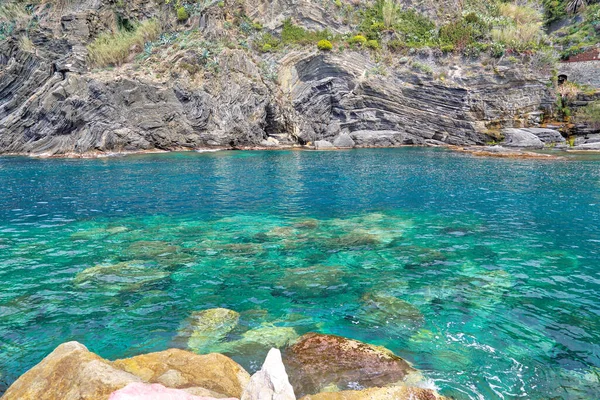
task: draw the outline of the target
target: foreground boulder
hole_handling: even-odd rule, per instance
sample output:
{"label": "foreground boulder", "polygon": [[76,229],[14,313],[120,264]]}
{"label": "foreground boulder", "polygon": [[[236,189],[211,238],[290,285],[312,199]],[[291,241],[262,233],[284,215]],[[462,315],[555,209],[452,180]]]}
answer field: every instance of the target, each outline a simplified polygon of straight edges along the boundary
{"label": "foreground boulder", "polygon": [[[135,357],[113,361],[113,365],[138,377],[145,382],[154,383],[159,383],[172,388],[202,388],[207,389],[211,392],[202,392],[216,397],[234,397],[239,398],[250,379],[250,375],[238,364],[229,358],[220,354],[199,355],[179,349],[170,349],[165,351],[140,355]],[[195,394],[201,394],[196,391],[188,390],[188,392]]]}
{"label": "foreground boulder", "polygon": [[300,396],[319,393],[325,388],[336,387],[340,390],[351,389],[359,385],[366,388],[386,386],[392,384],[401,383],[408,375],[417,372],[406,361],[384,348],[337,336],[310,333],[301,337],[298,342],[285,351],[284,362],[296,394]]}
{"label": "foreground boulder", "polygon": [[[216,397],[196,396],[180,389],[172,389],[157,383],[150,384],[148,383],[130,383],[130,384],[110,395],[109,400],[215,400]],[[232,398],[231,398],[225,400],[235,400],[237,399]]]}
{"label": "foreground boulder", "polygon": [[433,390],[416,387],[402,386],[382,388],[373,388],[360,391],[352,391],[330,392],[320,393],[316,395],[305,396],[300,400],[392,400],[440,400],[445,399]]}
{"label": "foreground boulder", "polygon": [[133,383],[142,381],[139,377],[116,368],[111,363],[92,353],[82,344],[75,342],[69,342],[60,345],[44,359],[14,382],[3,396],[2,400],[90,400],[107,399],[111,393]]}
{"label": "foreground boulder", "polygon": [[[215,400],[215,397],[196,396],[179,389],[171,389],[159,384],[131,383],[124,388],[115,392],[110,396],[109,400]],[[236,399],[230,398],[226,400],[234,400]]]}
{"label": "foreground boulder", "polygon": [[290,383],[284,366],[282,360],[280,351],[277,349],[271,349],[268,354],[263,364],[262,369],[252,376],[249,384],[243,394],[240,400],[296,400],[293,388]]}

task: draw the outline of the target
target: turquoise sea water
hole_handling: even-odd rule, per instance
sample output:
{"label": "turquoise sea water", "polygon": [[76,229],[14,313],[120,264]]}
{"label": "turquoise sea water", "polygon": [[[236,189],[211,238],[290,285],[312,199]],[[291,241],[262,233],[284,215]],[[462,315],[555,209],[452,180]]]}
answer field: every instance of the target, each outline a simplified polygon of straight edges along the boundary
{"label": "turquoise sea water", "polygon": [[[483,159],[445,151],[412,148],[337,152],[254,152],[180,153],[91,160],[38,160],[16,157],[0,158],[0,392],[63,341],[78,340],[102,356],[112,359],[178,346],[177,331],[192,312],[214,307],[226,307],[241,312],[240,323],[223,341],[235,343],[247,330],[272,326],[293,328],[300,334],[311,331],[337,334],[386,346],[413,363],[447,395],[460,399],[599,399],[600,388],[600,160],[592,157],[555,161]],[[267,349],[257,346],[238,348],[234,357],[250,370],[258,368]],[[227,343],[213,343],[211,350],[227,351]]]}

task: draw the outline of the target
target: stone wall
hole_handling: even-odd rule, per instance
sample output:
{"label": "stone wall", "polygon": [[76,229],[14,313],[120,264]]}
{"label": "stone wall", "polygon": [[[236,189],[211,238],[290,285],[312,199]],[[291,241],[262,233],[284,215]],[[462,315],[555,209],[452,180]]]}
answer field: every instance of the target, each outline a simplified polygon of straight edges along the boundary
{"label": "stone wall", "polygon": [[581,62],[564,62],[559,64],[558,71],[559,75],[566,75],[569,81],[587,85],[597,88],[600,88],[600,61],[583,61]]}

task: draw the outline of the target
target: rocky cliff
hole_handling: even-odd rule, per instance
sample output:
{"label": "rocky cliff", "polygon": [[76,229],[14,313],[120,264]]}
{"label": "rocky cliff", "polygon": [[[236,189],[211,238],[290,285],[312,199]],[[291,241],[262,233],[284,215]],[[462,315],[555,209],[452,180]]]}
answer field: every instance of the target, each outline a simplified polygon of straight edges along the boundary
{"label": "rocky cliff", "polygon": [[[258,51],[238,35],[240,15],[276,35],[287,17],[308,29],[330,29],[334,34],[348,32],[348,24],[320,2],[300,1],[206,3],[194,16],[179,24],[172,7],[159,2],[96,0],[31,5],[26,24],[17,25],[0,43],[0,153],[44,155],[80,155],[130,151],[192,149],[211,147],[237,148],[295,146],[325,141],[360,146],[392,146],[408,144],[484,144],[498,139],[500,128],[536,126],[555,100],[548,86],[550,72],[531,67],[527,58],[521,60],[469,58],[423,48],[405,56],[385,55],[363,48],[324,52],[313,46],[293,47],[276,53]],[[115,67],[94,68],[86,47],[102,33],[127,23],[151,19],[161,22],[161,37],[141,48],[132,47],[127,62]],[[428,8],[423,11],[435,14],[441,10]]]}

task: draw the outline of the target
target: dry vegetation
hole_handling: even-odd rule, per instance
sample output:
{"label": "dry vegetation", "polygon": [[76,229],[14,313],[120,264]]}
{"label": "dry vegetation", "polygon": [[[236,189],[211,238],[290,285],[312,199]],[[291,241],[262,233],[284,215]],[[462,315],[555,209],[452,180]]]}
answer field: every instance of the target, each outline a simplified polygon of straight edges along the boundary
{"label": "dry vegetation", "polygon": [[130,31],[120,30],[113,32],[106,32],[97,37],[88,47],[88,57],[90,64],[96,67],[115,66],[121,65],[126,62],[133,55],[141,52],[144,48],[145,43],[153,41],[161,34],[161,25],[155,20],[148,20],[136,25],[134,30]]}

